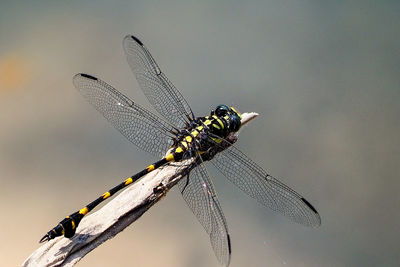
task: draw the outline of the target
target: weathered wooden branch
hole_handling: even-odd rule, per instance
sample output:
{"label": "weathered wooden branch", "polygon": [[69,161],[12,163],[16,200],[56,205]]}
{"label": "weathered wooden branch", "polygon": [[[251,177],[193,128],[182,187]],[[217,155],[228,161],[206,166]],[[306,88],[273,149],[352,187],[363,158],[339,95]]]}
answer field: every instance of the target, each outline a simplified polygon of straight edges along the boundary
{"label": "weathered wooden branch", "polygon": [[[74,237],[70,239],[62,237],[57,238],[46,243],[33,252],[25,261],[21,266],[73,266],[88,253],[107,240],[112,238],[136,220],[165,195],[185,174],[185,170],[190,167],[191,159],[183,162],[175,162],[151,172],[129,187],[100,209],[92,214],[83,218]],[[259,114],[255,113],[242,113],[242,126],[254,118]],[[180,172],[176,173],[177,168],[180,168]],[[183,163],[186,167],[182,168]]]}

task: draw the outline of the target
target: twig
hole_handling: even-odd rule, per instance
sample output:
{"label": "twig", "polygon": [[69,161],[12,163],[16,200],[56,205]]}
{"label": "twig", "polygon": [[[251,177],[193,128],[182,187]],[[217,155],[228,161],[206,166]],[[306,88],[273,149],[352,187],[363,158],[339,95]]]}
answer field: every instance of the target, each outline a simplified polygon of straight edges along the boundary
{"label": "twig", "polygon": [[[73,266],[88,253],[107,240],[112,238],[140,217],[152,206],[162,198],[184,175],[192,160],[188,160],[184,162],[176,162],[153,171],[142,178],[113,199],[106,205],[94,213],[83,218],[79,226],[75,235],[70,239],[62,237],[57,238],[46,243],[33,252],[25,261],[22,266]],[[242,126],[254,118],[259,114],[255,113],[242,113]],[[177,168],[180,168],[180,172],[176,173]],[[183,169],[181,165],[187,165]]]}

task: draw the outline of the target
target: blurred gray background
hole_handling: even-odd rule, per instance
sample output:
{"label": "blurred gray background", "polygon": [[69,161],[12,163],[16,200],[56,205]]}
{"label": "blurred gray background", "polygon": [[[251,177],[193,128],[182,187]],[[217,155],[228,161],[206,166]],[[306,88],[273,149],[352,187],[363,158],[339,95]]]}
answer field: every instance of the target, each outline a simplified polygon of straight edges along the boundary
{"label": "blurred gray background", "polygon": [[[145,43],[163,70],[187,99],[197,115],[208,114],[210,109],[221,103],[237,106],[240,111],[255,111],[261,115],[241,132],[238,146],[264,168],[307,198],[321,213],[322,227],[311,229],[293,223],[282,216],[264,208],[242,193],[214,170],[210,170],[230,229],[233,252],[231,266],[396,266],[400,264],[399,247],[400,231],[399,227],[400,95],[400,3],[396,1],[155,1],[72,1],[2,2],[0,6],[0,212],[0,257],[4,266],[20,265],[38,246],[39,238],[64,217],[156,159],[137,149],[108,124],[74,89],[71,80],[75,73],[84,72],[98,76],[146,107],[150,107],[126,63],[121,44],[125,34],[135,34]],[[126,230],[85,257],[79,264],[85,266],[217,266],[207,235],[174,189],[167,197]]]}

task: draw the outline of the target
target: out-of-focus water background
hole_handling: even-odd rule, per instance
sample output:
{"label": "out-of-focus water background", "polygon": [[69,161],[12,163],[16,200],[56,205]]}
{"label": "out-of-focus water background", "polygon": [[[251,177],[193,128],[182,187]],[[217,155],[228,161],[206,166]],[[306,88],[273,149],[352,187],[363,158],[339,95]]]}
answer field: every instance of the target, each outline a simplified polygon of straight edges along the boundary
{"label": "out-of-focus water background", "polygon": [[[237,106],[240,111],[255,111],[261,115],[241,132],[238,146],[264,168],[307,198],[321,213],[322,227],[310,229],[294,223],[282,216],[264,208],[242,193],[214,170],[210,170],[230,229],[233,252],[231,266],[398,266],[400,262],[398,247],[400,236],[400,176],[400,3],[396,1],[155,1],[73,1],[2,2],[0,8],[0,227],[1,235],[0,250],[1,266],[19,266],[39,245],[37,240],[64,217],[156,159],[133,146],[84,100],[73,86],[71,80],[74,73],[83,72],[100,77],[146,107],[151,108],[130,71],[123,54],[122,39],[126,34],[135,34],[144,42],[166,74],[192,105],[195,114],[203,115],[220,103]],[[127,229],[86,256],[78,266],[217,266],[208,237],[175,189],[163,200]]]}

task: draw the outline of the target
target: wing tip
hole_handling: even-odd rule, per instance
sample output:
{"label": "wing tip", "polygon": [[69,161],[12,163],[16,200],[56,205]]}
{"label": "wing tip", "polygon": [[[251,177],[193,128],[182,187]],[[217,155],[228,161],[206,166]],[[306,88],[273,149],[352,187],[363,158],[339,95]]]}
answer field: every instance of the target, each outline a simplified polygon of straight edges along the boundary
{"label": "wing tip", "polygon": [[143,44],[136,36],[132,35],[126,35],[124,39],[126,40],[127,39],[131,39],[133,40],[140,45],[143,46]]}
{"label": "wing tip", "polygon": [[229,253],[225,256],[228,258],[223,259],[219,259],[220,263],[224,266],[226,266],[226,267],[230,265],[232,251],[231,248],[231,241],[229,233],[227,233],[228,252]]}
{"label": "wing tip", "polygon": [[321,217],[318,212],[316,208],[314,208],[314,206],[303,197],[300,199],[314,214],[313,219],[309,218],[310,220],[306,222],[303,222],[299,221],[299,223],[300,223],[307,226],[313,227],[317,227],[321,226]]}
{"label": "wing tip", "polygon": [[95,77],[91,75],[83,73],[79,73],[74,76],[74,80],[77,78],[82,77],[97,81],[98,79]]}
{"label": "wing tip", "polygon": [[228,245],[229,255],[231,255],[232,254],[231,243],[230,235],[228,233],[227,235]]}
{"label": "wing tip", "polygon": [[309,203],[306,199],[302,197],[301,200],[313,211],[316,216],[317,221],[315,221],[317,222],[311,225],[311,226],[315,227],[319,227],[321,224],[321,220],[320,216],[318,212],[315,208],[315,207],[310,204],[312,203]]}
{"label": "wing tip", "polygon": [[317,210],[304,198],[301,198],[301,199],[314,213],[318,214]]}

